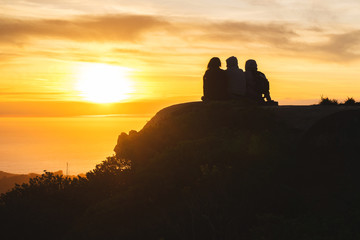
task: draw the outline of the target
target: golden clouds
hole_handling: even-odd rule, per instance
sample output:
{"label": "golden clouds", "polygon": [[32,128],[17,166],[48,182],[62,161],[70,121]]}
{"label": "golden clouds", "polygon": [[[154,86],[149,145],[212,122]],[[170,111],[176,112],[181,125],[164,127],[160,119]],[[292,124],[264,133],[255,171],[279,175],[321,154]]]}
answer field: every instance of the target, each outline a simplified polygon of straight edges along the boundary
{"label": "golden clouds", "polygon": [[[222,44],[222,52],[237,49],[241,52],[264,50],[271,54],[275,50],[280,54],[288,56],[296,56],[306,58],[315,58],[326,61],[348,61],[360,59],[360,30],[345,30],[333,33],[319,27],[304,31],[305,27],[295,24],[281,22],[273,23],[225,21],[205,21],[197,19],[171,18],[163,16],[120,14],[112,14],[110,15],[85,15],[67,19],[40,19],[34,20],[0,19],[0,41],[1,45],[16,44],[22,46],[30,44],[35,44],[40,41],[53,41],[53,45],[40,50],[41,46],[37,46],[39,53],[54,52],[50,49],[57,48],[55,41],[61,41],[83,43],[97,43],[106,46],[113,44],[128,43],[127,46],[120,45],[113,48],[113,53],[118,54],[137,55],[166,54],[173,55],[175,50],[178,54],[204,53],[208,55],[211,50],[215,55],[219,48],[219,44]],[[314,36],[321,36],[318,41],[307,41]],[[0,57],[11,56],[5,51]],[[81,56],[82,46],[77,54]],[[66,45],[64,48],[73,51]],[[75,49],[74,54],[79,50]]]}
{"label": "golden clouds", "polygon": [[355,31],[351,31],[339,34],[333,34],[329,36],[329,38],[328,42],[321,46],[318,48],[325,52],[330,53],[334,56],[332,57],[338,57],[340,60],[345,61],[356,60],[360,58],[360,30],[353,30]]}
{"label": "golden clouds", "polygon": [[66,40],[87,42],[88,41],[97,41],[101,42],[108,41],[135,41],[139,40],[144,32],[153,31],[169,24],[157,17],[150,16],[132,15],[104,15],[102,16],[83,16],[67,20],[51,19],[26,20],[10,19],[0,19],[0,41],[4,43],[22,43],[27,40],[39,38],[66,39]]}

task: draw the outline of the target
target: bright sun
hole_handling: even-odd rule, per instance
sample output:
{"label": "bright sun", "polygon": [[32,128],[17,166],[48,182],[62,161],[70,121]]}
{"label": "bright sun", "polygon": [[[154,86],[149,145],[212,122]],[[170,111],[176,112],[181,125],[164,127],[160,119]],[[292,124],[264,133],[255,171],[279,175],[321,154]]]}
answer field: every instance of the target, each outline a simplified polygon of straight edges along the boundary
{"label": "bright sun", "polygon": [[125,99],[128,99],[133,91],[133,85],[131,81],[127,78],[128,69],[121,67],[112,65],[95,63],[84,63],[79,69],[78,73],[77,84],[76,88],[82,93],[80,94],[85,100],[98,103],[107,103],[118,102]]}

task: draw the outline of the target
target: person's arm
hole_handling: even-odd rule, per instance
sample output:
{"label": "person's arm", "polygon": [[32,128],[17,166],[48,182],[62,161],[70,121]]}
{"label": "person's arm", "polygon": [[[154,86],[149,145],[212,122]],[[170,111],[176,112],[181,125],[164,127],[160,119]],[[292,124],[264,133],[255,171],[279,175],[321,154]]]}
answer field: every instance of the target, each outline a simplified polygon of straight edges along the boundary
{"label": "person's arm", "polygon": [[203,78],[203,95],[202,99],[205,100],[208,96],[208,90],[207,81],[206,77],[207,79],[207,75],[206,73],[207,73],[206,71],[204,75]]}
{"label": "person's arm", "polygon": [[263,72],[258,72],[259,75],[262,80],[263,90],[262,89],[265,98],[266,98],[267,101],[271,101],[270,93],[269,91],[270,87],[269,86],[269,82],[265,75],[265,74],[261,73]]}

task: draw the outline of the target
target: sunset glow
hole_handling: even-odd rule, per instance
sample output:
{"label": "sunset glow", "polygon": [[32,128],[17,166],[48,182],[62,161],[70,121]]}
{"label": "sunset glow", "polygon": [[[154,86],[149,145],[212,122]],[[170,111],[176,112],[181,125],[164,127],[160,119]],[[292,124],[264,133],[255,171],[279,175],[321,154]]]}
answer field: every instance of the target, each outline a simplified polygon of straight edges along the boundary
{"label": "sunset glow", "polygon": [[[202,76],[211,57],[220,57],[223,69],[227,68],[225,61],[230,56],[237,56],[241,69],[247,59],[256,59],[260,69],[269,78],[271,95],[282,104],[316,104],[322,95],[341,100],[351,97],[359,98],[360,86],[357,75],[360,58],[360,33],[358,25],[360,18],[357,10],[360,6],[359,0],[301,1],[268,0],[254,1],[240,1],[228,0],[224,2],[208,1],[172,1],[167,3],[157,0],[150,1],[138,0],[129,2],[110,0],[104,5],[95,0],[83,1],[4,0],[1,4],[3,14],[0,18],[0,61],[0,72],[1,78],[0,101],[78,101],[103,102],[133,101],[137,99],[173,102],[198,101],[202,95]],[[136,75],[124,76],[124,72],[113,68],[136,69]],[[84,67],[76,70],[79,63]],[[115,80],[116,75],[123,80]]]}
{"label": "sunset glow", "polygon": [[80,96],[84,97],[84,100],[97,103],[110,103],[117,102],[130,98],[130,93],[134,92],[132,84],[126,74],[127,69],[116,66],[103,64],[93,64],[89,63],[83,65],[79,70],[77,82],[77,89],[81,92]]}

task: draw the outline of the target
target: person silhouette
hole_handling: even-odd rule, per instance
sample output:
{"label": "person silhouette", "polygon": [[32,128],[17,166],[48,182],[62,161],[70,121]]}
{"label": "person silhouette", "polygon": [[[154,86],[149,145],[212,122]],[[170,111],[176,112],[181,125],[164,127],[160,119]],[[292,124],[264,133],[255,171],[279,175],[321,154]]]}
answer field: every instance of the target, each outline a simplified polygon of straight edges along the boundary
{"label": "person silhouette", "polygon": [[203,91],[204,95],[201,99],[204,101],[213,100],[227,100],[228,98],[228,89],[227,76],[225,70],[221,69],[221,62],[219,58],[217,57],[213,57],[209,62],[207,68],[207,69],[203,77]]}
{"label": "person silhouette", "polygon": [[246,96],[250,99],[258,103],[265,103],[265,98],[267,103],[277,103],[271,99],[269,89],[269,82],[265,75],[262,72],[258,71],[256,60],[250,59],[246,61],[245,68],[246,90]]}
{"label": "person silhouette", "polygon": [[238,61],[236,57],[232,56],[233,57],[229,57],[226,61],[227,65],[226,73],[228,78],[228,91],[230,99],[240,99],[245,96],[246,90],[246,83],[244,74],[243,70],[239,68],[238,63]]}

